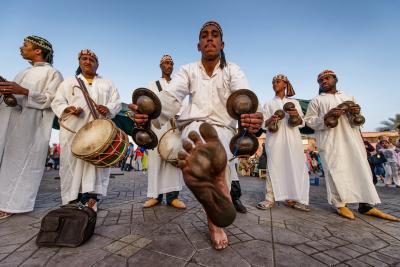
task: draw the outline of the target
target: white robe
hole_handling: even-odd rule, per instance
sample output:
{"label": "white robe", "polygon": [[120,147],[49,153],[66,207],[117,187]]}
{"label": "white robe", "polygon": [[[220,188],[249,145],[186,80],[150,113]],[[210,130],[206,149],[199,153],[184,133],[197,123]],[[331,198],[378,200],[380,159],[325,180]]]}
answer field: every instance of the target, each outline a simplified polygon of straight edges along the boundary
{"label": "white robe", "polygon": [[[153,198],[157,198],[159,194],[167,193],[175,191],[181,191],[183,182],[182,177],[182,173],[180,169],[161,159],[158,153],[157,147],[152,150],[148,150],[148,182],[147,197]],[[166,123],[159,129],[153,126],[150,128],[154,131],[160,141],[161,136],[168,131],[171,127],[171,123]],[[155,81],[154,81],[149,84],[148,88],[158,95],[159,91]],[[167,87],[168,83],[164,78],[159,79],[163,91]]]}
{"label": "white robe", "polygon": [[[60,144],[61,148],[60,161],[60,169],[61,191],[62,203],[65,204],[76,199],[79,193],[84,193],[88,192],[106,196],[110,173],[110,168],[98,168],[90,163],[74,157],[71,152],[71,146],[74,134],[60,126]],[[60,85],[51,106],[57,116],[60,117],[67,106],[73,106],[82,108],[83,110],[79,117],[71,116],[64,122],[65,126],[72,130],[77,131],[93,119],[81,90],[75,86],[79,84],[74,77],[69,77]],[[92,99],[98,104],[106,106],[110,112],[107,117],[112,118],[121,110],[121,103],[119,94],[117,89],[111,81],[100,76],[94,78],[92,86],[91,87],[81,73],[79,76],[84,82]]]}
{"label": "white robe", "polygon": [[0,210],[5,212],[16,213],[28,212],[33,210],[36,197],[44,171],[54,114],[51,109],[50,105],[58,86],[63,80],[61,73],[55,69],[48,63],[43,62],[37,63],[21,72],[16,77],[14,81],[23,87],[29,90],[28,96],[16,95],[19,106],[15,107],[8,107],[2,102],[0,106]]}
{"label": "white robe", "polygon": [[336,207],[340,207],[347,203],[367,203],[372,204],[381,203],[373,182],[371,170],[367,160],[367,156],[364,144],[361,135],[359,127],[352,127],[345,115],[341,116],[337,127],[333,128],[327,128],[324,123],[324,117],[331,109],[336,107],[341,103],[348,100],[355,101],[353,97],[339,91],[334,94],[330,94],[322,93],[311,100],[306,114],[304,119],[307,125],[315,130],[316,140],[325,174],[328,197],[328,202],[335,205]]}
{"label": "white robe", "polygon": [[[288,113],[285,118],[278,122],[279,129],[275,134],[267,131],[265,144],[269,174],[272,184],[274,195],[276,201],[287,200],[294,200],[304,204],[308,205],[309,201],[309,177],[305,162],[305,158],[301,135],[299,131],[299,127],[304,127],[304,122],[300,125],[296,127],[289,126],[288,121]],[[264,106],[264,114],[266,119],[270,118],[276,110],[283,109],[283,105],[288,102],[294,103],[299,115],[303,118],[304,116],[298,101],[294,99],[276,97],[272,100],[267,102]]]}
{"label": "white robe", "polygon": [[[206,72],[200,60],[196,62],[182,66],[179,70],[173,77],[166,90],[160,93],[160,97],[163,107],[162,112],[158,120],[161,124],[165,123],[178,112],[185,97],[188,96],[188,104],[183,110],[177,124],[190,122],[182,132],[182,139],[186,138],[189,130],[198,130],[199,122],[207,122],[214,126],[218,133],[220,139],[225,148],[228,159],[232,158],[232,154],[229,149],[229,142],[236,132],[236,127],[237,121],[230,117],[226,108],[226,103],[229,96],[235,91],[241,89],[251,89],[245,75],[236,64],[228,62],[226,66],[221,70],[218,63],[216,66],[210,78]],[[232,180],[238,180],[238,177],[235,166],[235,161],[227,162],[229,168],[226,173],[229,177],[228,184],[229,188]]]}

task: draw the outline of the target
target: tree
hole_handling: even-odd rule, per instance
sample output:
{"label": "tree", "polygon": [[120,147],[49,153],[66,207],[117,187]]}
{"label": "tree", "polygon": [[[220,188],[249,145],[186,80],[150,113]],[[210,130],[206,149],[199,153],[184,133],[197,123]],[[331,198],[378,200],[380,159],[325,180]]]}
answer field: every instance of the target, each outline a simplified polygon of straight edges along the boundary
{"label": "tree", "polygon": [[398,126],[399,128],[400,122],[400,114],[396,114],[394,118],[389,118],[389,119],[385,121],[381,121],[381,124],[385,126],[379,127],[375,130],[380,131],[389,131],[396,130]]}

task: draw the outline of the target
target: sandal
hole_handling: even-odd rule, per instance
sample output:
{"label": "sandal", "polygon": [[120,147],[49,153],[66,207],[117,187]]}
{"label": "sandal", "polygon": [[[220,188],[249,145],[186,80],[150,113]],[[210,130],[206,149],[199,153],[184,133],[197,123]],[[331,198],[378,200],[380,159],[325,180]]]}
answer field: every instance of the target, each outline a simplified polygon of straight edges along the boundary
{"label": "sandal", "polygon": [[310,210],[310,209],[307,205],[300,203],[296,202],[292,207],[295,209],[302,211],[304,211],[309,212]]}
{"label": "sandal", "polygon": [[273,207],[274,203],[273,201],[266,200],[264,201],[259,202],[256,206],[258,209],[265,210],[269,209]]}
{"label": "sandal", "polygon": [[13,213],[11,213],[0,211],[0,220],[3,219],[5,219],[15,214]]}
{"label": "sandal", "polygon": [[287,200],[284,202],[285,206],[289,207],[294,208],[294,206],[298,203],[295,201],[291,200]]}

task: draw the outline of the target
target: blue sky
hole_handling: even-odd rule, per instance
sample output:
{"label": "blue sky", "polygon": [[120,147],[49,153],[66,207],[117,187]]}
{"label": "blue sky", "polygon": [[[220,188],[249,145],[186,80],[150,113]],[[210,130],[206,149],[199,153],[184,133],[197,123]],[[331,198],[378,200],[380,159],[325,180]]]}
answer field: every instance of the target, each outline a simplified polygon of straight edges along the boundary
{"label": "blue sky", "polygon": [[201,56],[197,50],[198,30],[204,22],[211,19],[219,21],[224,31],[225,51],[227,59],[238,64],[246,74],[252,87],[262,103],[273,97],[271,82],[273,76],[281,72],[289,77],[299,98],[309,99],[315,96],[318,90],[316,75],[324,69],[332,69],[337,73],[339,80],[338,88],[355,96],[367,120],[363,131],[373,131],[382,121],[399,113],[400,89],[394,78],[400,76],[400,36],[399,1],[346,1],[300,0],[274,1],[189,1],[103,1],[7,0],[2,2],[2,14],[0,18],[1,43],[0,56],[0,75],[11,79],[28,64],[19,56],[19,48],[25,36],[33,34],[42,36],[51,41],[55,50],[55,66],[65,77],[73,75],[77,65],[77,54],[81,49],[90,48],[96,52],[100,61],[99,73],[113,80],[119,89],[123,102],[130,102],[132,89],[146,85],[160,76],[159,59],[165,53],[171,54],[175,61],[175,71],[181,65],[198,60]]}

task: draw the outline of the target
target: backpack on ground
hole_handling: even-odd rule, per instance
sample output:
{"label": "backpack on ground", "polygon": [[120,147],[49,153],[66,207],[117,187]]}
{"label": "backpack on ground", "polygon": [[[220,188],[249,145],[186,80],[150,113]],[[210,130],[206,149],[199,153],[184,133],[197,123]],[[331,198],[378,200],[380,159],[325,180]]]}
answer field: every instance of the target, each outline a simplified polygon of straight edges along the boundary
{"label": "backpack on ground", "polygon": [[93,235],[96,223],[97,213],[90,208],[86,207],[80,203],[78,204],[69,204],[62,206],[59,208],[51,211],[42,219],[39,233],[36,240],[36,244],[40,247],[51,247],[55,246],[68,247],[75,247],[79,246],[89,239]]}

